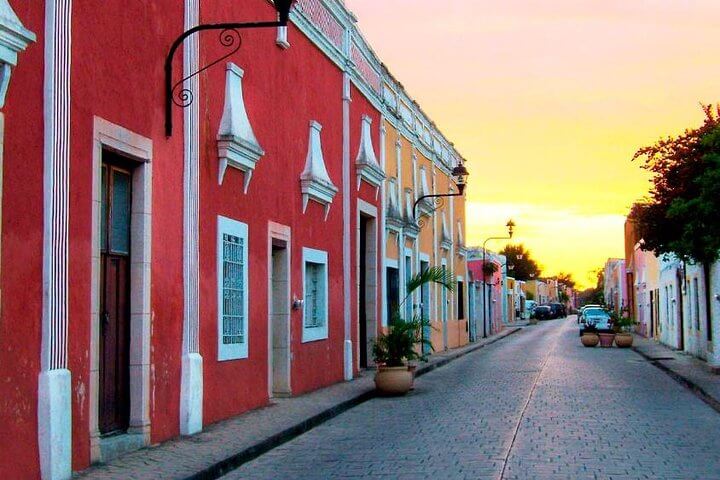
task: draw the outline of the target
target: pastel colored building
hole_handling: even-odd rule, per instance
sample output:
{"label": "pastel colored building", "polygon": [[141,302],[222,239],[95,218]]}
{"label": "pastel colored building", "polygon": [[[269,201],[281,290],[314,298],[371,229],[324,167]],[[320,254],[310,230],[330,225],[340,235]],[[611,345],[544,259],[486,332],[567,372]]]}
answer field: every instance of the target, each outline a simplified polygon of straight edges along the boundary
{"label": "pastel colored building", "polygon": [[[457,289],[452,294],[433,288],[410,302],[411,314],[421,303],[438,331],[432,335],[437,350],[468,343],[464,197],[449,198],[441,208],[424,210],[420,229],[410,207],[421,194],[452,192],[450,172],[463,158],[382,64],[359,31],[353,14],[339,1],[299,0],[292,9],[288,27],[242,31],[242,48],[231,53],[241,40],[230,30],[220,43],[216,32],[194,34],[182,44],[171,67],[174,103],[169,113],[174,129],[166,133],[164,62],[171,44],[184,31],[202,23],[275,20],[277,13],[268,0],[233,2],[205,0],[131,2],[110,0],[89,7],[88,2],[0,0],[0,127],[2,171],[0,302],[0,362],[4,374],[0,387],[0,477],[16,479],[69,479],[72,473],[127,451],[203,430],[204,426],[268,404],[274,396],[297,395],[352,378],[371,365],[370,350],[374,338],[386,327],[407,275],[434,264],[454,271]],[[220,57],[223,61],[195,76],[204,64]]]}
{"label": "pastel colored building", "polygon": [[486,251],[485,262],[489,265],[494,265],[493,274],[483,273],[483,257],[481,249],[471,249],[468,262],[468,267],[473,288],[473,314],[471,332],[477,332],[477,337],[485,337],[500,332],[507,322],[506,311],[506,304],[507,300],[505,292],[506,275],[503,266],[506,257],[494,252]]}
{"label": "pastel colored building", "polygon": [[525,287],[526,294],[529,299],[535,301],[537,305],[547,304],[550,300],[549,292],[547,283],[542,280],[531,280],[526,282]]}
{"label": "pastel colored building", "polygon": [[[716,345],[720,327],[720,280],[720,261],[710,266],[712,283],[708,286],[704,270],[701,265],[683,261],[672,255],[664,255],[657,257],[651,252],[642,250],[643,239],[638,235],[631,210],[625,225],[625,249],[626,287],[631,313],[638,323],[638,332],[671,347],[705,360],[714,369],[720,368],[720,352]],[[707,296],[708,287],[711,297],[708,302]]]}
{"label": "pastel colored building", "polygon": [[606,305],[618,313],[624,308],[628,306],[627,292],[626,288],[625,259],[611,258],[606,261],[604,268],[604,296]]}
{"label": "pastel colored building", "polygon": [[[469,342],[466,251],[464,240],[465,222],[465,201],[463,196],[446,197],[437,201],[423,200],[414,208],[416,200],[423,196],[458,192],[451,174],[452,168],[463,160],[450,144],[434,127],[432,123],[410,98],[399,83],[388,75],[385,79],[384,92],[385,105],[390,114],[383,116],[383,137],[381,141],[384,168],[387,178],[384,189],[385,207],[385,242],[384,269],[387,287],[384,296],[387,307],[382,325],[388,324],[396,307],[402,304],[400,313],[404,319],[420,314],[432,324],[426,331],[436,352],[464,345]],[[452,292],[433,284],[424,287],[403,303],[405,285],[412,276],[433,266],[438,266],[455,274],[455,287]]]}

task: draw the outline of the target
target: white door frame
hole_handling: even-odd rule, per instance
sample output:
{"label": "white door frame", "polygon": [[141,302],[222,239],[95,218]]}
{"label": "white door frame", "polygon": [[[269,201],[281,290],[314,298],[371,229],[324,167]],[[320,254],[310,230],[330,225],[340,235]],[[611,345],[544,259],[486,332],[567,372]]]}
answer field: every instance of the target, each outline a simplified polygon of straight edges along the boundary
{"label": "white door frame", "polygon": [[[378,305],[378,291],[382,281],[379,277],[378,232],[379,227],[377,207],[361,199],[358,199],[356,219],[356,270],[355,274],[356,282],[356,296],[358,303],[356,314],[358,321],[356,327],[356,333],[358,340],[358,347],[355,360],[356,365],[360,366],[360,348],[365,348],[367,353],[367,362],[368,366],[372,365],[371,345],[373,340],[377,337],[378,323],[377,309]],[[361,216],[371,217],[369,225],[373,229],[367,231],[372,241],[366,241],[366,280],[365,290],[366,296],[364,300],[359,298],[360,286],[360,252],[359,248],[360,242],[360,228]],[[367,341],[366,345],[360,345],[360,301],[365,301],[366,323],[366,333]]]}
{"label": "white door frame", "polygon": [[[91,462],[106,461],[103,445],[106,439],[101,438],[99,428],[99,410],[100,282],[100,260],[101,170],[104,150],[113,151],[135,162],[132,178],[130,294],[130,419],[128,433],[132,438],[124,443],[124,451],[142,447],[150,444],[150,361],[152,322],[151,309],[152,195],[152,168],[153,146],[151,140],[98,117],[94,117],[92,177],[91,272],[89,417]],[[118,454],[123,452],[110,447],[111,454]]]}
{"label": "white door frame", "polygon": [[[288,396],[292,393],[291,373],[292,363],[291,308],[291,293],[292,289],[291,262],[292,251],[291,234],[291,227],[273,222],[268,222],[268,268],[267,272],[268,282],[268,300],[267,304],[268,318],[268,355],[267,359],[268,369],[268,398],[279,395]],[[282,334],[285,338],[287,346],[287,351],[283,359],[277,359],[274,350],[274,336],[280,332],[274,332],[273,291],[273,240],[284,242],[286,251],[285,269],[287,276],[287,285],[285,302],[287,310],[285,325],[286,329]],[[285,391],[275,393],[274,388],[275,377],[274,368],[275,362],[280,360],[284,361],[284,367],[286,372]]]}

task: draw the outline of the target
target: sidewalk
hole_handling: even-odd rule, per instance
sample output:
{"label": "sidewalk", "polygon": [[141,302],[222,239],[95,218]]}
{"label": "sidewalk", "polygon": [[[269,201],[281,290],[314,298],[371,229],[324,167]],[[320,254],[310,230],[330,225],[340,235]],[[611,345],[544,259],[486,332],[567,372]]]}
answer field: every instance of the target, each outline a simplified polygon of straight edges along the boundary
{"label": "sidewalk", "polygon": [[634,334],[634,343],[633,350],[648,360],[654,365],[664,371],[674,379],[691,390],[700,398],[717,411],[720,412],[720,375],[712,373],[705,362],[689,355],[672,349],[657,342]]}
{"label": "sidewalk", "polygon": [[[130,453],[106,464],[94,466],[76,474],[73,478],[85,480],[107,479],[214,479],[244,463],[296,437],[322,423],[357,405],[374,397],[373,372],[366,372],[351,382],[344,382],[301,396],[282,399],[273,399],[271,405],[206,427],[202,432],[190,437],[184,437]],[[520,327],[508,327],[498,334],[461,348],[435,354],[425,363],[418,366],[415,376],[420,376],[471,352],[493,343],[518,331]]]}

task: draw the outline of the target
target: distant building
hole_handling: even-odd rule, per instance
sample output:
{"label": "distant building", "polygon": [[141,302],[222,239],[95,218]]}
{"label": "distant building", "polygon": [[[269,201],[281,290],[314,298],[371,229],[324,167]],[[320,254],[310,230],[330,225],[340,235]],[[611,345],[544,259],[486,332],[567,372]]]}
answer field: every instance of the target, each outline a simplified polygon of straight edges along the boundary
{"label": "distant building", "polygon": [[621,313],[622,309],[627,306],[626,282],[625,273],[625,259],[615,258],[611,258],[606,261],[604,269],[604,296],[606,305],[617,313]]}

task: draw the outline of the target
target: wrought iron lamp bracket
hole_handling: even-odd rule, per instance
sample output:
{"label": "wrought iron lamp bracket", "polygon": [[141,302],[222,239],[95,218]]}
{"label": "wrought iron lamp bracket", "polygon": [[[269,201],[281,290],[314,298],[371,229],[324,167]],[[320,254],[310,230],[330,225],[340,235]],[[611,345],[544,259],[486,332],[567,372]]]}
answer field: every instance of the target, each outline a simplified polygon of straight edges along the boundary
{"label": "wrought iron lamp bracket", "polygon": [[[430,215],[435,211],[443,206],[445,201],[443,200],[447,197],[455,197],[464,195],[460,192],[461,193],[437,194],[432,194],[420,196],[413,204],[413,218],[418,218],[417,213],[418,207],[422,201],[428,199],[432,199],[432,206],[430,211]],[[423,228],[426,223],[424,219],[421,218],[417,220],[417,224],[419,228]]]}
{"label": "wrought iron lamp bracket", "polygon": [[[173,127],[172,118],[172,104],[184,108],[192,104],[194,100],[192,91],[187,88],[181,88],[185,82],[236,53],[241,48],[242,40],[239,30],[255,28],[273,28],[287,26],[287,21],[273,21],[267,22],[223,23],[198,25],[182,33],[172,44],[165,61],[165,132],[167,137],[172,136]],[[232,50],[228,53],[202,67],[189,75],[174,83],[172,79],[172,67],[175,54],[186,38],[196,33],[208,30],[220,30],[219,41],[221,45]]]}

